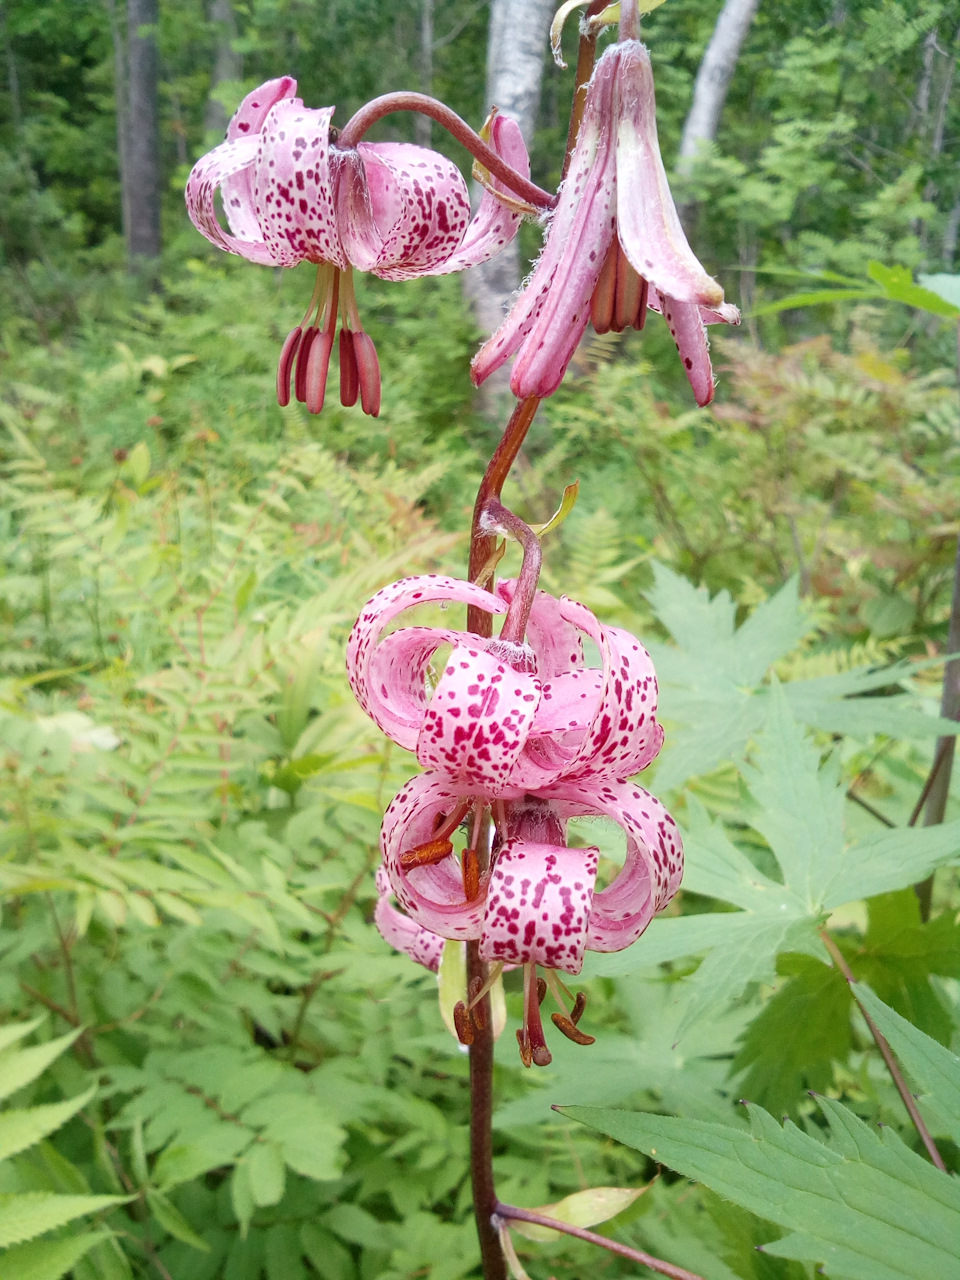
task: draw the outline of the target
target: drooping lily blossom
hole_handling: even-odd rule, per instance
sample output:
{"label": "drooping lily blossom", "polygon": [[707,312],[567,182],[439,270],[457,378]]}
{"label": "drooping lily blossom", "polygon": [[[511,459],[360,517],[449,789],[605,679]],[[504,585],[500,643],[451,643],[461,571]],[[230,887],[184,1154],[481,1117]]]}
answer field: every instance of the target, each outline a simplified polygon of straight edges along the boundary
{"label": "drooping lily blossom", "polygon": [[[340,352],[341,401],[353,405],[359,396],[365,412],[377,416],[380,406],[380,374],[375,349],[359,318],[351,275],[352,266],[390,280],[455,272],[490,259],[516,235],[522,215],[498,201],[499,182],[493,181],[472,221],[467,186],[457,167],[439,153],[410,144],[360,142],[355,149],[339,149],[330,123],[335,108],[307,109],[296,95],[296,80],[286,77],[269,81],[246,96],[229,125],[225,142],[203,157],[193,168],[186,186],[187,208],[196,228],[217,247],[264,265],[291,267],[305,260],[318,264],[317,282],[303,322],[291,331],[282,348],[277,377],[278,402],[288,404],[292,390],[315,413],[322,405],[339,310],[341,315]],[[517,123],[497,114],[490,123],[489,145],[521,175],[529,176],[529,161]],[[230,232],[224,230],[217,217],[215,195],[219,188]]]}
{"label": "drooping lily blossom", "polygon": [[[664,733],[656,719],[657,681],[650,656],[636,638],[620,628],[603,625],[587,608],[565,597],[557,599],[541,591],[533,599],[524,645],[485,639],[450,628],[411,626],[384,635],[388,627],[405,609],[428,603],[466,603],[494,615],[505,613],[515,588],[511,580],[499,583],[496,594],[458,579],[430,575],[407,578],[380,590],[363,609],[346,646],[348,678],[359,703],[391,739],[415,752],[421,765],[447,777],[463,793],[512,798],[547,787],[562,779],[623,779],[645,768],[660,751]],[[452,646],[431,696],[426,681],[435,652],[447,643]],[[602,668],[585,667],[582,636],[594,641],[602,659]]]}
{"label": "drooping lily blossom", "polygon": [[374,922],[380,935],[389,945],[406,954],[417,963],[435,973],[439,970],[445,939],[418,924],[392,905],[389,900],[392,893],[391,886],[385,870],[381,867],[377,871],[376,884],[378,899],[374,914]]}
{"label": "drooping lily blossom", "polygon": [[648,307],[662,313],[673,335],[698,404],[709,404],[715,391],[704,324],[739,323],[739,311],[724,301],[722,287],[706,273],[688,245],[668,185],[658,145],[653,77],[648,51],[638,40],[623,40],[609,48],[599,60],[589,84],[581,127],[540,259],[509,315],[473,360],[472,375],[478,385],[516,352],[510,387],[519,398],[549,396],[557,389],[590,319],[598,332],[643,326]]}
{"label": "drooping lily blossom", "polygon": [[[605,952],[624,949],[639,938],[656,912],[667,904],[679,887],[683,857],[679,831],[661,803],[641,788],[625,782],[562,783],[500,806],[496,836],[488,852],[490,867],[470,884],[469,847],[457,859],[451,840],[439,841],[434,834],[463,810],[464,792],[443,775],[428,772],[409,781],[386,811],[381,836],[383,868],[403,910],[424,929],[455,940],[479,939],[482,959],[525,966],[524,1025],[519,1044],[525,1062],[549,1063],[540,1018],[536,966],[545,968],[549,986],[554,971],[579,974],[586,949]],[[566,821],[583,816],[613,819],[626,833],[626,855],[623,869],[606,889],[596,891],[599,849],[567,847]],[[571,1039],[590,1043],[576,1028],[578,1014],[564,1010],[552,1020]]]}

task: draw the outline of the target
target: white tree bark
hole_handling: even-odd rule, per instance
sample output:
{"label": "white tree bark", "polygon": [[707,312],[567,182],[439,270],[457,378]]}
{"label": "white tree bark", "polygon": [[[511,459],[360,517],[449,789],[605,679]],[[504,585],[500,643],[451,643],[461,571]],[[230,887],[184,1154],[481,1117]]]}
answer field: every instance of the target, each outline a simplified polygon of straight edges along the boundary
{"label": "white tree bark", "polygon": [[[486,99],[488,109],[494,105],[518,122],[528,147],[532,145],[538,110],[549,27],[556,7],[556,0],[492,0],[488,42]],[[481,330],[488,335],[498,327],[521,278],[519,247],[515,241],[491,261],[465,274],[464,289]]]}
{"label": "white tree bark", "polygon": [[703,145],[715,139],[723,107],[742,46],[759,4],[759,0],[725,0],[696,77],[692,104],[684,126],[677,166],[678,173],[690,174],[697,154]]}

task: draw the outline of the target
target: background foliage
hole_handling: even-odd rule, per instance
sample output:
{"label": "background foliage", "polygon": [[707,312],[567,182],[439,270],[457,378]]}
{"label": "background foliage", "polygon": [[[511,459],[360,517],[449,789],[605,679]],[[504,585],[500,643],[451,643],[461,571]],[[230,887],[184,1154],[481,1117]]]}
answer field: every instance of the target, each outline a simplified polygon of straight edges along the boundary
{"label": "background foliage", "polygon": [[[456,280],[360,284],[361,310],[382,355],[385,395],[378,423],[334,406],[317,420],[270,402],[277,347],[310,290],[302,272],[275,274],[221,258],[187,226],[178,189],[200,147],[216,32],[201,4],[161,5],[167,253],[157,288],[121,272],[109,7],[11,0],[2,7],[6,80],[0,92],[0,566],[0,893],[0,1279],[298,1280],[450,1280],[477,1273],[468,1183],[466,1063],[440,1021],[434,980],[388,950],[370,924],[379,813],[413,766],[383,742],[353,704],[342,671],[343,640],[362,601],[387,580],[427,568],[462,572],[469,507],[495,429],[475,416],[466,369],[476,338]],[[716,1280],[862,1274],[830,1242],[873,1230],[863,1217],[827,1222],[808,1206],[776,1212],[759,1182],[748,1195],[704,1143],[742,1150],[751,1131],[736,1100],[751,1099],[754,1130],[782,1186],[800,1157],[854,1179],[920,1180],[934,1240],[946,1178],[931,1169],[818,931],[826,921],[931,1105],[927,1117],[950,1169],[958,1168],[956,1109],[949,1092],[960,1023],[956,799],[941,828],[905,831],[932,757],[956,536],[960,443],[954,324],[902,306],[847,298],[817,308],[753,313],[741,334],[714,342],[722,393],[710,411],[692,411],[663,327],[586,343],[568,386],[541,412],[507,498],[526,517],[543,521],[576,476],[580,503],[548,545],[545,581],[645,637],[658,662],[668,747],[646,780],[682,821],[689,859],[683,894],[637,946],[587,969],[592,1049],[559,1043],[551,1069],[526,1074],[504,1035],[497,1067],[496,1165],[501,1198],[535,1207],[591,1185],[643,1186],[661,1160],[697,1182],[665,1173],[608,1230]],[[716,148],[693,175],[697,245],[732,293],[757,312],[798,283],[775,269],[865,273],[869,260],[934,272],[953,268],[956,5],[762,5],[735,79]],[[245,85],[290,70],[310,104],[337,101],[340,122],[370,94],[418,81],[418,5],[255,0],[237,11]],[[672,155],[717,5],[673,0],[649,18],[665,154]],[[482,103],[484,8],[453,0],[437,9],[434,91],[475,121]],[[629,1274],[623,1263],[572,1244],[517,1244],[533,1275]],[[534,172],[556,181],[570,80],[548,67]],[[894,1241],[884,1258],[904,1276],[941,1274]],[[585,826],[612,870],[621,853],[610,829]],[[926,919],[910,886],[934,870],[933,910]],[[596,1111],[625,1107],[657,1113],[615,1123]],[[549,1108],[577,1102],[592,1129]],[[218,86],[231,107],[244,86]]]}

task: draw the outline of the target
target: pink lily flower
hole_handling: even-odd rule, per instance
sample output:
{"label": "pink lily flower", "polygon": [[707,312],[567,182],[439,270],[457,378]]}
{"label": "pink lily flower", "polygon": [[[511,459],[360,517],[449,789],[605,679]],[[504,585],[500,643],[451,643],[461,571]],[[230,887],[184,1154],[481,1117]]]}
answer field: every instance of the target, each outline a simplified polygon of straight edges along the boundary
{"label": "pink lily flower", "polygon": [[[417,604],[461,602],[495,614],[506,613],[514,582],[500,582],[496,595],[472,583],[430,574],[404,579],[381,590],[364,607],[347,643],[347,675],[360,705],[394,742],[416,752],[419,763],[467,794],[514,798],[565,779],[623,779],[645,768],[660,751],[664,733],[656,719],[657,683],[650,655],[630,632],[603,624],[579,602],[536,592],[523,646],[445,628],[412,626],[384,635],[388,627],[401,612]],[[430,698],[426,678],[434,652],[446,643],[453,646]],[[584,666],[582,638],[585,634],[600,650],[602,669]]]}
{"label": "pink lily flower", "polygon": [[438,972],[445,939],[418,924],[389,903],[392,890],[386,873],[382,867],[377,870],[376,883],[378,899],[374,914],[374,923],[382,938],[393,948],[406,954],[412,959],[434,973]]}
{"label": "pink lily flower", "polygon": [[709,404],[715,391],[705,329],[711,323],[739,324],[739,310],[724,301],[722,287],[706,273],[688,245],[669,188],[658,145],[652,70],[647,50],[638,40],[626,39],[610,47],[599,60],[589,84],[581,128],[540,259],[509,315],[472,361],[472,376],[477,386],[516,352],[510,387],[518,398],[550,396],[558,387],[590,319],[598,333],[633,327],[643,329],[647,308],[661,312],[673,335],[698,404]]}
{"label": "pink lily flower", "polygon": [[[543,966],[563,1011],[552,1020],[570,1039],[590,1043],[575,1027],[583,1006],[579,999],[571,1017],[555,987],[554,971],[579,974],[585,950],[621,951],[639,938],[655,914],[667,904],[679,887],[684,859],[677,826],[658,800],[642,789],[626,782],[564,782],[500,807],[496,838],[490,851],[490,869],[470,884],[469,848],[457,859],[450,839],[436,839],[464,811],[464,792],[443,775],[429,772],[410,780],[387,809],[381,833],[382,866],[404,912],[426,930],[451,939],[479,939],[481,958],[495,963],[494,978],[504,963],[525,966],[524,1029],[518,1034],[524,1062],[549,1063],[540,1017],[536,965]],[[599,849],[566,847],[566,820],[582,816],[610,818],[625,831],[626,857],[623,868],[608,888],[596,891]]]}
{"label": "pink lily flower", "polygon": [[[264,265],[291,267],[305,260],[318,264],[317,283],[303,321],[290,332],[282,348],[277,377],[278,403],[289,404],[291,389],[312,413],[321,410],[339,309],[341,313],[340,352],[341,402],[352,406],[360,396],[363,411],[377,417],[380,407],[380,372],[375,349],[360,320],[352,282],[352,266],[392,281],[459,271],[490,259],[516,235],[522,215],[503,206],[493,191],[487,191],[472,221],[467,186],[457,167],[439,153],[409,144],[360,142],[354,150],[338,149],[331,121],[335,108],[307,109],[296,95],[296,80],[286,77],[268,81],[246,96],[228,126],[226,141],[196,162],[185,187],[188,212],[197,229],[217,247]],[[523,176],[529,176],[529,160],[516,122],[498,115],[491,121],[490,146]],[[217,217],[214,198],[219,188],[230,232],[223,229]]]}

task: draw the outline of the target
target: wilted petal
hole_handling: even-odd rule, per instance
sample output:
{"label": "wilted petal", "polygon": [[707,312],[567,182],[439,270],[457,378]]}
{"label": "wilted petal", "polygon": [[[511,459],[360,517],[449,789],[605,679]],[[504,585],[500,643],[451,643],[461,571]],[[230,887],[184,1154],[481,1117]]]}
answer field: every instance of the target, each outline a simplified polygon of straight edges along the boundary
{"label": "wilted petal", "polygon": [[450,815],[463,797],[443,776],[426,773],[412,779],[398,794],[386,812],[381,832],[383,864],[400,906],[423,927],[446,938],[465,940],[480,937],[484,910],[483,893],[485,886],[482,881],[480,895],[470,903],[465,902],[462,877],[458,861],[451,855],[436,864],[405,870],[399,861],[404,852],[430,841],[440,819]]}
{"label": "wilted petal", "polygon": [[415,748],[428,700],[425,679],[431,655],[443,643],[457,643],[462,633],[445,629],[420,627],[403,629],[379,641],[387,627],[402,611],[420,604],[458,602],[472,605],[490,613],[505,613],[507,605],[491,593],[465,581],[437,575],[423,575],[405,578],[382,589],[366,604],[347,642],[347,674],[355,696],[363,709],[393,741],[411,750]]}
{"label": "wilted petal", "polygon": [[478,385],[519,350],[510,385],[517,397],[548,396],[558,387],[589,320],[591,297],[615,231],[616,180],[614,142],[611,132],[615,64],[602,57],[590,82],[583,118],[569,173],[560,191],[542,253],[528,282],[502,325],[477,354],[471,365],[473,381]]}
{"label": "wilted petal", "polygon": [[441,771],[456,785],[468,792],[476,791],[489,796],[501,796],[511,789],[509,778],[526,740],[540,697],[540,682],[532,675],[517,671],[493,654],[464,644],[453,649],[425,715],[417,744],[417,757],[422,766]]}
{"label": "wilted petal", "polygon": [[655,914],[667,904],[679,888],[683,866],[682,844],[676,824],[659,801],[643,789],[627,782],[574,783],[562,782],[541,792],[562,820],[583,816],[594,816],[612,819],[624,829],[626,836],[626,856],[623,869],[608,888],[594,895],[586,945],[588,949],[606,952],[623,950],[639,938]]}
{"label": "wilted petal", "polygon": [[617,125],[616,163],[617,171],[617,217],[620,242],[633,268],[654,287],[671,298],[716,309],[723,303],[723,289],[707,274],[689,246],[672,197],[660,153],[657,135],[653,75],[648,52],[639,41],[624,41],[608,49],[601,61],[617,62],[615,106]]}
{"label": "wilted petal", "polygon": [[381,868],[377,876],[378,899],[374,915],[374,922],[383,939],[394,948],[407,954],[415,961],[435,973],[438,971],[444,944],[444,939],[419,925],[389,903],[388,898],[392,891],[388,878]]}
{"label": "wilted petal", "polygon": [[599,856],[598,849],[569,849],[563,846],[508,840],[499,851],[488,888],[480,949],[482,959],[518,964],[531,962],[576,975],[581,971],[587,939]]}
{"label": "wilted petal", "polygon": [[337,227],[335,200],[335,181],[331,166],[329,131],[334,108],[308,109],[297,99],[276,103],[267,115],[260,132],[253,196],[265,242],[271,247],[278,265],[293,265],[302,260],[331,263],[341,269],[347,266]]}
{"label": "wilted petal", "polygon": [[[281,77],[264,83],[245,97],[228,125],[226,136],[227,142],[256,136],[273,106],[282,100],[296,97],[297,81],[290,77]],[[225,214],[234,236],[251,241],[263,240],[254,202],[252,166],[222,181],[221,194]]]}
{"label": "wilted petal", "polygon": [[437,152],[406,143],[360,143],[355,152],[343,152],[338,201],[341,233],[346,251],[352,265],[388,280],[400,280],[433,273],[459,248],[470,219],[469,195],[463,177],[455,165]]}

